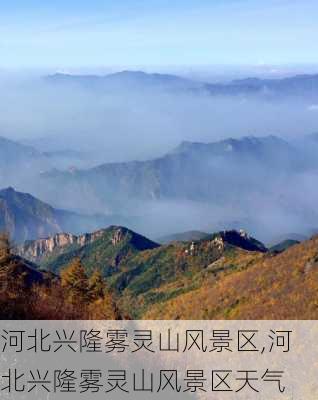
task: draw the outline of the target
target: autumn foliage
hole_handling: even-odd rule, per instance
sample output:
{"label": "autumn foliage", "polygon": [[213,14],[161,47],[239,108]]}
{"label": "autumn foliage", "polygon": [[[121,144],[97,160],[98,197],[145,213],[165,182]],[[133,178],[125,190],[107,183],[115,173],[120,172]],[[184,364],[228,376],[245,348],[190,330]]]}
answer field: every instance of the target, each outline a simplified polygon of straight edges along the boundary
{"label": "autumn foliage", "polygon": [[237,270],[225,275],[214,281],[208,280],[200,287],[172,299],[164,303],[154,305],[144,314],[144,318],[151,319],[318,319],[318,237],[314,237],[306,242],[296,245],[279,254],[267,254],[260,256],[255,255],[255,259],[251,261],[247,268]]}
{"label": "autumn foliage", "polygon": [[2,236],[0,240],[0,318],[5,319],[102,319],[137,318],[152,319],[318,319],[318,236],[280,252],[271,252],[251,251],[226,244],[223,249],[214,249],[209,239],[198,242],[190,252],[188,243],[178,243],[139,252],[128,259],[112,275],[105,278],[100,268],[92,270],[79,258],[74,258],[58,275],[45,271],[39,270],[25,260],[11,254],[8,237]]}
{"label": "autumn foliage", "polygon": [[0,298],[0,318],[6,319],[120,319],[113,297],[107,287],[105,281],[97,270],[89,277],[86,273],[80,261],[76,259],[63,271],[60,278],[47,273],[34,270],[29,266],[24,264],[24,260],[10,255],[9,239],[2,238],[0,248],[0,279],[1,283]]}

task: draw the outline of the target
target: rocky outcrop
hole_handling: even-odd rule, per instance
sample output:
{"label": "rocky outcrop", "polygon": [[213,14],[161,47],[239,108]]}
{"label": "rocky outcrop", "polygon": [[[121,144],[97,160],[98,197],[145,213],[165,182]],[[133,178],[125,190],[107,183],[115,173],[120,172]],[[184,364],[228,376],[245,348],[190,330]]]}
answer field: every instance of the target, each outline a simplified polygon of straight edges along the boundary
{"label": "rocky outcrop", "polygon": [[219,246],[222,246],[222,243],[226,243],[233,246],[241,248],[245,250],[252,251],[267,252],[267,249],[264,244],[252,237],[246,232],[242,229],[238,230],[240,231],[234,230],[222,231],[217,234],[214,239]]}
{"label": "rocky outcrop", "polygon": [[235,230],[225,230],[212,235],[211,237],[197,241],[192,241],[189,245],[184,251],[185,255],[189,255],[192,256],[197,255],[199,251],[200,243],[207,243],[208,247],[211,251],[215,251],[221,255],[224,251],[228,245],[240,248],[245,250],[252,251],[267,252],[267,248],[263,244],[252,237],[245,231],[241,228],[239,231]]}
{"label": "rocky outcrop", "polygon": [[16,254],[44,268],[52,267],[55,272],[55,266],[65,266],[76,257],[86,257],[95,266],[99,264],[117,266],[122,259],[128,255],[145,250],[154,249],[160,245],[124,227],[115,225],[112,225],[107,228],[80,235],[76,235],[68,233],[60,233],[48,238],[24,242],[24,244],[17,246],[15,250]]}
{"label": "rocky outcrop", "polygon": [[81,247],[89,243],[91,243],[102,236],[105,230],[99,230],[92,233],[87,233],[79,236],[67,233],[63,233],[57,234],[51,237],[46,238],[32,241],[27,241],[23,244],[17,247],[15,253],[25,258],[34,262],[39,262],[43,256],[49,256],[50,254],[57,253],[64,251],[68,247],[75,245]]}
{"label": "rocky outcrop", "polygon": [[118,244],[122,241],[124,234],[123,230],[122,228],[118,228],[114,233],[111,240],[113,245],[114,245],[114,246]]}

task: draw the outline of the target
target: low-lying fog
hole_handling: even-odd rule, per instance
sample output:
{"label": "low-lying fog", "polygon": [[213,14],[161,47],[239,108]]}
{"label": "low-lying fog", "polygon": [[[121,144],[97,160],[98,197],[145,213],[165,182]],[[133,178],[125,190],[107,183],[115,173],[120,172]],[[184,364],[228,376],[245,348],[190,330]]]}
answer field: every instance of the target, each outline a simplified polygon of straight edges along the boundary
{"label": "low-lying fog", "polygon": [[[89,82],[84,84],[73,84],[57,82],[33,75],[28,78],[0,77],[0,136],[31,146],[41,152],[50,153],[51,160],[44,168],[66,169],[70,167],[89,168],[103,163],[157,158],[169,152],[182,141],[211,142],[232,137],[276,135],[289,141],[297,148],[304,147],[302,139],[308,135],[318,131],[318,105],[312,98],[287,96],[276,99],[260,95],[213,96],[204,90],[171,87],[167,88],[138,85],[123,85],[99,88]],[[186,198],[179,200],[164,200],[140,204],[136,213],[144,219],[139,228],[153,237],[189,229],[209,230],[228,225],[242,224],[253,215],[253,221],[248,220],[245,225],[254,233],[267,240],[285,232],[303,232],[318,227],[316,208],[318,198],[317,171],[315,166],[300,172],[291,170],[289,175],[285,173],[278,187],[259,181],[259,187],[253,185],[248,195],[244,188],[244,205],[239,201],[221,204],[213,204],[207,199],[203,203],[190,201]],[[31,193],[59,207],[78,209],[77,199],[69,198],[69,187],[67,194],[67,201],[63,201],[63,184],[59,189],[59,199],[46,197],[42,187],[37,189],[36,175],[44,170],[41,164],[41,168],[29,171],[32,176]],[[11,168],[10,175],[0,174],[0,186],[8,185],[12,175],[12,184],[28,192],[29,182],[19,169],[14,173]],[[86,207],[81,206],[81,210],[110,213],[109,204],[102,205],[99,198],[95,201],[95,193],[88,193],[87,199],[91,198]],[[232,179],[238,171],[232,170]]]}
{"label": "low-lying fog", "polygon": [[94,88],[49,83],[44,79],[34,77],[30,79],[22,78],[17,82],[12,78],[4,82],[0,79],[1,96],[0,101],[0,135],[13,139],[22,140],[44,151],[70,150],[82,152],[91,164],[102,162],[147,159],[164,153],[184,140],[210,142],[224,138],[251,135],[261,136],[273,134],[285,137],[293,135],[304,135],[317,131],[318,107],[309,100],[293,98],[285,98],[278,101],[266,101],[258,97],[239,96],[215,97],[208,94],[189,91],[158,90],[121,88],[117,90],[94,90]]}

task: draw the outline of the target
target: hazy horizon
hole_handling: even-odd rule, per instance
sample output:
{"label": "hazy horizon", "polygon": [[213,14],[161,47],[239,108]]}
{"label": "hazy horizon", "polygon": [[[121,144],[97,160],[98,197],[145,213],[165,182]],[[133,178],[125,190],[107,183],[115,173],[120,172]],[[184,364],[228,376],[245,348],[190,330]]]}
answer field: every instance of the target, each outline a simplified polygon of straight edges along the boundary
{"label": "hazy horizon", "polygon": [[[1,5],[0,26],[0,136],[28,145],[44,154],[38,161],[32,156],[17,160],[13,150],[8,156],[5,147],[0,174],[0,187],[12,185],[29,192],[55,206],[74,210],[135,215],[136,210],[144,219],[144,228],[161,234],[189,229],[204,229],[208,226],[225,226],[250,220],[245,224],[258,232],[267,231],[269,235],[286,230],[309,230],[309,225],[318,226],[317,204],[315,146],[307,141],[308,136],[318,131],[318,55],[316,49],[318,2],[314,1],[269,0],[265,3],[254,0],[205,1],[201,0],[155,0],[151,2],[144,0],[123,1],[77,0],[49,2],[12,0]],[[287,140],[286,153],[282,144],[282,162],[268,173],[271,163],[262,165],[254,154],[249,154],[254,160],[246,162],[244,150],[241,164],[228,159],[231,146],[220,155],[200,166],[192,157],[169,164],[171,151],[183,141],[210,143],[230,138],[236,139],[248,136],[266,137],[272,135]],[[175,75],[189,80],[147,76],[99,80],[89,79],[89,75],[105,76],[123,70]],[[76,180],[68,171],[88,170],[100,164],[128,163],[103,175]],[[293,81],[276,85],[262,83],[255,91],[255,81],[251,80],[239,87],[232,83],[223,91],[216,85],[246,78],[277,79],[299,77]],[[47,172],[62,178],[56,187],[49,181],[41,181]],[[130,182],[134,182],[146,199],[132,198]],[[69,74],[63,82],[46,77],[56,73]],[[197,183],[202,177],[203,183],[191,192],[191,177]],[[75,75],[84,75],[77,82],[72,81]],[[300,75],[312,75],[312,79],[306,80]],[[187,177],[183,172],[191,162]],[[211,184],[216,192],[205,189]],[[16,164],[19,160],[21,167],[17,171]],[[154,166],[152,159],[160,159]],[[169,192],[169,184],[176,189]],[[244,188],[241,199],[240,185]]]}

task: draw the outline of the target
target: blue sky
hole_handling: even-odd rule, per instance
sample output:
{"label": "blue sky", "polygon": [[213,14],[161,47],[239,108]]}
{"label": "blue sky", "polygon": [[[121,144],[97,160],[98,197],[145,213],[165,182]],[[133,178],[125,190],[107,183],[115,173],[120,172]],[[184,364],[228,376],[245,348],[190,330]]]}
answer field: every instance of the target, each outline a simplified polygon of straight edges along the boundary
{"label": "blue sky", "polygon": [[116,66],[214,65],[311,64],[318,64],[318,23],[318,0],[170,0],[112,0],[106,1],[92,0],[57,0],[49,2],[41,0],[2,0],[0,8],[0,68],[70,68]]}

